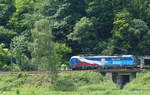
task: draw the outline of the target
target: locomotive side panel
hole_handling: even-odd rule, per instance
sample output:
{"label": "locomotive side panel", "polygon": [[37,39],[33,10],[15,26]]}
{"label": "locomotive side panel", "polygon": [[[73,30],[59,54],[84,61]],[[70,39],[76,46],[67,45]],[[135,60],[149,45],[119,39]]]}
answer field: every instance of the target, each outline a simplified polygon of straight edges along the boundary
{"label": "locomotive side panel", "polygon": [[136,64],[135,65],[135,60],[133,56],[129,55],[130,56],[120,56],[122,57],[118,56],[89,56],[91,57],[87,56],[83,57],[77,56],[75,56],[70,59],[70,63],[69,64],[71,68],[78,69],[82,69],[93,68],[104,67],[108,67],[123,66],[121,67],[126,66],[135,66]]}

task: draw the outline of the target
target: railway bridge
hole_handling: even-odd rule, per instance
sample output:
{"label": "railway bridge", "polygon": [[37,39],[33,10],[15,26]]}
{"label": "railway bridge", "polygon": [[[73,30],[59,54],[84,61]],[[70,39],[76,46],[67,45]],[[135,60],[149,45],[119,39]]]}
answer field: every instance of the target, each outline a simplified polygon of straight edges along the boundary
{"label": "railway bridge", "polygon": [[128,68],[124,69],[126,68],[120,69],[115,68],[117,69],[97,69],[97,71],[106,76],[106,78],[112,81],[117,84],[117,85],[119,88],[123,88],[123,86],[127,84],[127,83],[131,81],[135,78],[136,78],[136,76],[139,72],[146,71],[150,71],[150,56],[146,56],[142,57],[139,57],[139,61],[137,67],[133,68]]}
{"label": "railway bridge", "polygon": [[[135,78],[136,78],[136,77],[139,72],[146,71],[150,71],[150,56],[145,56],[143,57],[139,57],[139,61],[137,63],[139,64],[134,68],[111,68],[107,69],[109,68],[106,69],[102,68],[91,70],[74,70],[76,71],[72,70],[61,70],[57,72],[74,72],[89,71],[93,71],[98,72],[106,76],[106,78],[112,81],[117,84],[117,85],[119,88],[123,88],[123,86],[127,84],[127,83],[131,81]],[[8,72],[0,71],[0,74],[13,74],[24,73],[33,74],[37,74],[48,73],[46,72],[30,71],[12,72],[11,71],[9,72]]]}

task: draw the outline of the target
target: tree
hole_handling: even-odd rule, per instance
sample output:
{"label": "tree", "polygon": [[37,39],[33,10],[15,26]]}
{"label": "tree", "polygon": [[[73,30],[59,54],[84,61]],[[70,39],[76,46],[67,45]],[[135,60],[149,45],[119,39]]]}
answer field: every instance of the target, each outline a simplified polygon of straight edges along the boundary
{"label": "tree", "polygon": [[28,65],[29,60],[27,56],[26,57],[27,48],[27,44],[28,42],[25,36],[23,35],[19,35],[21,36],[17,36],[12,39],[11,48],[12,58],[11,63],[12,61],[11,65],[13,66],[17,66],[21,69],[19,70],[29,70]]}
{"label": "tree", "polygon": [[23,18],[23,14],[30,12],[32,10],[34,2],[34,0],[15,0],[14,5],[16,9],[16,11],[14,12],[12,17],[11,18],[9,22],[12,27],[17,29],[17,28],[21,26],[20,20]]}
{"label": "tree", "polygon": [[113,27],[112,25],[114,16],[114,12],[113,8],[114,10],[113,2],[115,1],[109,0],[86,0],[87,6],[85,9],[87,13],[87,16],[90,18],[94,19],[93,22],[95,26],[94,28],[96,33],[99,38],[99,40],[104,40],[110,38],[108,37],[112,37],[111,36],[110,30],[111,31]]}
{"label": "tree", "polygon": [[16,37],[16,33],[13,31],[5,28],[1,26],[0,27],[0,43],[4,43],[5,45],[5,47],[9,47],[11,40],[15,35]]}
{"label": "tree", "polygon": [[0,69],[3,70],[8,70],[9,68],[8,67],[10,64],[11,53],[9,49],[4,47],[6,46],[2,43],[1,45],[0,43]]}
{"label": "tree", "polygon": [[117,13],[114,19],[114,23],[113,21],[114,26],[112,31],[113,35],[113,39],[112,37],[113,41],[114,49],[112,49],[113,51],[113,53],[118,54],[126,54],[128,53],[127,49],[131,47],[130,46],[128,39],[128,30],[130,23],[131,19],[132,21],[130,14],[127,10],[123,10],[123,11]]}
{"label": "tree", "polygon": [[53,82],[56,76],[56,56],[55,52],[56,53],[54,48],[54,44],[52,40],[52,34],[49,23],[46,19],[42,19],[40,20],[35,23],[35,27],[32,31],[32,33],[33,43],[31,44],[32,58],[33,62],[38,66],[38,70],[43,71],[49,71],[52,81]]}
{"label": "tree", "polygon": [[27,31],[31,30],[32,27],[34,22],[36,21],[34,20],[38,20],[38,16],[39,18],[41,14],[38,14],[37,8],[42,5],[38,4],[41,3],[45,0],[40,1],[42,0],[14,0],[14,5],[16,9],[12,16],[11,17],[8,24],[10,28],[14,29],[14,31],[18,33],[19,34],[20,34],[24,31],[29,30]]}
{"label": "tree", "polygon": [[52,25],[52,29],[54,37],[54,40],[58,42],[65,43],[63,42],[67,42],[67,38],[66,35],[67,35],[71,32],[72,32],[73,27],[76,21],[77,20],[78,20],[85,15],[85,9],[84,11],[85,4],[84,0],[60,0],[62,1],[58,0],[48,0],[44,5],[42,10],[41,11],[41,12],[44,16],[49,18],[49,20],[53,23]]}
{"label": "tree", "polygon": [[117,13],[113,24],[114,24],[114,27],[112,31],[113,35],[113,37],[108,45],[108,47],[110,47],[109,44],[111,44],[113,48],[114,49],[109,49],[109,48],[107,49],[112,50],[112,54],[116,53],[119,54],[129,54],[140,55],[149,54],[149,50],[148,49],[150,45],[149,46],[149,41],[150,41],[148,37],[149,35],[149,28],[145,22],[139,19],[133,19],[130,14],[127,10],[123,10],[122,12]]}
{"label": "tree", "polygon": [[142,20],[144,20],[148,25],[149,27],[150,25],[150,19],[149,21],[150,17],[150,1],[148,0],[140,0],[143,1],[143,5],[141,5],[142,11],[141,12],[141,16]]}
{"label": "tree", "polygon": [[13,1],[15,0],[0,0],[0,26],[6,26],[10,18],[15,10],[15,6],[14,8]]}
{"label": "tree", "polygon": [[71,50],[66,44],[62,43],[55,43],[54,45],[56,52],[56,59],[58,63],[56,64],[59,66],[63,64],[66,64],[70,62],[68,62],[69,58],[68,60],[69,56],[70,52],[71,54]]}
{"label": "tree", "polygon": [[130,27],[128,29],[128,36],[127,40],[128,39],[130,43],[130,48],[128,50],[129,52],[135,55],[149,55],[150,53],[149,54],[150,43],[149,45],[150,40],[149,35],[150,37],[150,31],[148,26],[147,23],[146,23],[143,21],[139,19],[133,19],[131,22]]}
{"label": "tree", "polygon": [[73,29],[73,32],[68,35],[68,39],[72,40],[74,44],[75,43],[77,44],[75,45],[81,48],[76,48],[76,53],[86,53],[84,54],[88,53],[92,53],[93,51],[94,45],[95,47],[95,42],[93,41],[96,41],[96,35],[94,31],[94,25],[92,21],[93,20],[88,19],[90,18],[84,17],[79,20],[81,21],[78,21],[75,25]]}

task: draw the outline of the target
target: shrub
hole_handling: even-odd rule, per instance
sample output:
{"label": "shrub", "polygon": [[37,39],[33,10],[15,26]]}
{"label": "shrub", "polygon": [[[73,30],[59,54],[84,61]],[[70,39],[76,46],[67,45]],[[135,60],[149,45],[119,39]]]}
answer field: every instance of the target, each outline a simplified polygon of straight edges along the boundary
{"label": "shrub", "polygon": [[29,75],[25,73],[19,73],[17,76],[17,78],[27,78]]}
{"label": "shrub", "polygon": [[19,89],[17,89],[16,92],[17,95],[21,94],[20,93]]}
{"label": "shrub", "polygon": [[146,89],[144,90],[149,89],[150,89],[150,83],[149,85],[150,81],[150,72],[143,72],[139,74],[136,79],[133,80],[133,81],[126,85],[124,89],[133,90],[141,90],[142,88],[142,90]]}
{"label": "shrub", "polygon": [[53,86],[53,90],[60,91],[72,91],[76,90],[76,88],[72,81],[64,79],[60,79],[56,81],[55,82]]}
{"label": "shrub", "polygon": [[[94,84],[101,84],[103,83],[105,79],[100,73],[94,72],[74,72],[70,73],[60,73],[59,76],[58,80],[56,80],[54,85],[53,90],[66,91],[71,91],[75,90],[80,89],[81,86],[93,85],[94,87]],[[89,89],[91,89],[90,86]],[[96,89],[96,86],[95,87]]]}
{"label": "shrub", "polygon": [[14,64],[12,65],[14,66],[10,67],[11,71],[21,71],[21,69],[19,65],[18,64]]}
{"label": "shrub", "polygon": [[84,91],[98,91],[111,90],[117,89],[115,84],[109,81],[105,81],[102,83],[98,84],[94,84],[82,86],[79,88],[79,90]]}
{"label": "shrub", "polygon": [[105,80],[105,79],[100,73],[94,72],[75,72],[71,73],[66,73],[68,74],[64,73],[62,73],[61,72],[60,77],[62,77],[66,80],[71,80],[74,84],[75,82],[76,86],[80,86],[90,84],[99,84]]}

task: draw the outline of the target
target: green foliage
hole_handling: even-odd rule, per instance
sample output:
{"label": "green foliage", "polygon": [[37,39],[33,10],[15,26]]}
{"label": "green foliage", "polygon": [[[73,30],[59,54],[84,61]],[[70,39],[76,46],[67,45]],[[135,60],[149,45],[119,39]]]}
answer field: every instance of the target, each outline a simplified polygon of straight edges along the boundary
{"label": "green foliage", "polygon": [[9,49],[7,48],[3,48],[6,46],[4,44],[0,44],[0,69],[3,70],[8,70],[9,69],[8,66],[10,63],[11,53]]}
{"label": "green foliage", "polygon": [[[115,84],[114,86],[114,83],[107,81],[106,82],[99,84],[95,84],[82,86],[78,89],[81,91],[103,91],[112,90],[116,90],[117,89]],[[111,86],[110,87],[110,85],[111,85]]]}
{"label": "green foliage", "polygon": [[130,26],[128,30],[129,31],[128,35],[128,39],[130,42],[131,49],[130,47],[129,52],[131,52],[133,54],[140,55],[145,55],[143,54],[148,55],[149,55],[148,49],[150,45],[149,44],[149,40],[150,42],[149,36],[150,34],[148,25],[143,21],[139,19],[133,19],[133,21],[132,21]]}
{"label": "green foliage", "polygon": [[113,21],[114,26],[112,31],[113,35],[112,36],[112,40],[108,45],[109,48],[111,44],[112,46],[113,47],[109,50],[112,50],[110,51],[112,54],[116,53],[114,54],[119,54],[121,53],[126,54],[128,51],[127,50],[130,46],[129,42],[127,38],[128,38],[128,29],[130,24],[131,18],[130,13],[126,10],[124,10],[120,12],[115,15],[114,22]]}
{"label": "green foliage", "polygon": [[[42,0],[14,0],[14,5],[16,9],[12,16],[11,17],[8,23],[9,27],[10,27],[16,31],[14,32],[16,32],[20,34],[25,31],[26,32],[30,32],[30,33],[27,34],[31,34],[31,32],[32,31],[30,31],[33,27],[34,22],[38,20],[40,19],[38,18],[41,18],[41,15],[37,13],[39,12],[34,12],[35,9],[36,11],[38,7],[42,5],[38,3],[41,3],[45,0],[40,1]],[[31,36],[30,37],[31,39]]]}
{"label": "green foliage", "polygon": [[[150,24],[150,4],[149,0],[89,0],[0,0],[0,43],[4,43],[6,48],[10,49],[10,43],[14,36],[20,37],[25,37],[27,41],[26,43],[32,43],[33,40],[32,35],[32,30],[34,26],[34,23],[42,19],[47,19],[51,25],[49,27],[53,35],[53,38],[50,38],[54,41],[53,46],[56,51],[56,64],[60,65],[61,64],[67,64],[69,59],[72,55],[83,54],[101,54],[105,55],[122,54],[145,55],[149,55],[150,49],[149,51],[150,42],[149,38]],[[32,57],[33,53],[31,54],[32,49],[28,50],[24,48],[23,53],[18,53],[18,58],[14,57],[18,51],[14,50],[12,54],[13,57],[12,62],[16,63],[16,68],[20,68],[22,70],[37,70],[38,68],[36,66],[37,58]],[[41,51],[43,51],[43,56],[45,53],[44,48],[41,48]],[[19,60],[25,60],[21,62],[15,62],[13,61]],[[42,61],[47,59],[43,57]],[[10,58],[7,64],[11,61]],[[4,64],[2,61],[0,64]],[[25,64],[22,66],[19,64]],[[4,67],[8,68],[6,65]]]}
{"label": "green foliage", "polygon": [[125,86],[125,89],[129,90],[133,90],[131,91],[136,90],[149,90],[150,88],[150,83],[149,85],[150,79],[150,72],[143,72],[139,74],[135,80],[134,80],[130,83]]}
{"label": "green foliage", "polygon": [[[120,53],[127,54],[141,55],[145,54],[147,55],[149,54],[147,48],[149,47],[148,42],[149,44],[149,40],[148,37],[145,37],[149,35],[149,28],[145,22],[139,19],[132,19],[128,11],[126,10],[122,10],[124,11],[117,13],[119,14],[116,14],[115,20],[113,24],[114,24],[114,27],[112,31],[113,35],[113,40],[110,42],[109,42],[108,47],[112,47],[111,49],[109,48],[104,51],[111,51],[112,55],[113,53],[122,54]],[[147,43],[146,48],[144,44],[144,43]],[[111,46],[109,46],[110,43]]]}
{"label": "green foliage", "polygon": [[8,49],[3,47],[6,46],[4,44],[0,44],[0,55],[3,56],[10,56],[10,53]]}
{"label": "green foliage", "polygon": [[59,79],[57,80],[56,80],[54,85],[53,86],[53,90],[58,91],[75,91],[77,89],[74,83],[70,80],[63,79]]}
{"label": "green foliage", "polygon": [[[113,89],[117,89],[115,85],[111,82],[107,81],[100,73],[92,72],[75,72],[71,73],[61,73],[57,76],[60,76],[58,77],[59,79],[55,81],[55,86],[54,84],[53,90],[60,91],[77,91],[75,90],[80,91],[93,91]],[[111,87],[108,86],[111,85]]]}
{"label": "green foliage", "polygon": [[[144,72],[138,75],[138,77],[126,86],[125,89],[121,90],[117,89],[115,85],[111,82],[109,81],[103,80],[104,78],[103,77],[99,77],[101,81],[99,84],[99,82],[87,84],[78,85],[74,85],[78,82],[73,81],[80,76],[84,74],[85,75],[89,73],[93,76],[85,76],[88,78],[92,77],[90,78],[94,79],[95,76],[96,78],[100,75],[101,76],[99,73],[91,72],[83,72],[77,73],[79,72],[74,72],[72,73],[60,73],[58,81],[56,85],[55,84],[55,88],[51,89],[52,87],[52,85],[51,84],[49,89],[49,86],[47,86],[49,83],[47,75],[43,74],[30,75],[22,73],[20,74],[14,75],[16,74],[6,74],[8,75],[2,74],[0,76],[0,87],[1,95],[17,95],[15,94],[19,93],[19,95],[44,95],[42,94],[46,95],[50,94],[55,95],[149,95],[149,84],[150,76],[149,72]],[[45,85],[38,85],[39,83],[40,82]],[[79,80],[77,81],[83,83],[82,80]],[[71,76],[71,79],[68,77]],[[74,76],[74,75],[78,75],[76,76]],[[72,79],[73,77],[73,75],[74,79]]]}
{"label": "green foliage", "polygon": [[9,69],[10,68],[9,70],[12,71],[21,71],[21,67],[17,64],[12,64],[14,65],[10,65]]}
{"label": "green foliage", "polygon": [[[96,33],[98,39],[96,40],[99,41],[103,41],[109,38],[110,36],[111,38],[111,34],[110,32],[112,29],[112,25],[113,27],[112,23],[114,18],[114,15],[115,11],[118,11],[114,8],[118,7],[114,4],[119,1],[115,0],[115,1],[106,0],[85,0],[87,5],[87,7],[85,9],[87,13],[88,16],[92,19],[94,20],[92,21],[95,27],[94,28],[94,33]],[[97,43],[99,42],[94,42]]]}
{"label": "green foliage", "polygon": [[94,32],[94,25],[92,21],[93,20],[91,20],[88,18],[86,17],[84,17],[79,20],[81,21],[78,21],[75,25],[73,29],[73,32],[68,35],[68,39],[72,40],[73,41],[77,42],[77,46],[83,46],[80,48],[76,48],[79,50],[76,50],[76,51],[84,53],[88,53],[92,52],[93,46],[94,48],[95,43],[92,42],[95,41],[96,41],[96,34]]}
{"label": "green foliage", "polygon": [[3,24],[3,26],[7,24],[9,19],[12,15],[15,10],[15,9],[13,5],[13,0],[1,0],[0,3],[0,26],[2,26]]}
{"label": "green foliage", "polygon": [[[111,84],[113,89],[113,86],[115,89],[115,85],[112,83],[105,80],[105,79],[101,74],[94,72],[85,72],[77,73],[79,72],[75,72],[71,73],[62,73],[58,74],[58,78],[54,83],[52,86],[50,83],[50,77],[48,77],[49,75],[40,73],[42,74],[29,75],[25,73],[14,74],[10,75],[0,75],[0,81],[1,87],[0,85],[0,90],[7,88],[9,89],[7,90],[11,90],[19,88],[20,90],[20,87],[25,88],[23,87],[30,88],[35,87],[37,90],[38,88],[49,89],[59,91],[74,91],[76,90],[81,91],[80,87],[81,88],[84,88],[86,91],[85,86],[89,86],[90,89],[92,85],[95,86],[99,84],[99,90],[100,88],[102,89]],[[87,75],[89,74],[90,76]],[[106,83],[108,82],[108,84]]]}
{"label": "green foliage", "polygon": [[28,74],[24,73],[19,73],[17,77],[18,78],[27,78],[28,76]]}
{"label": "green foliage", "polygon": [[37,64],[39,71],[40,69],[43,70],[41,69],[46,70],[50,70],[54,71],[52,70],[56,68],[52,66],[55,66],[56,63],[55,56],[54,44],[52,40],[52,36],[50,27],[49,26],[49,22],[45,19],[41,19],[43,20],[38,21],[35,23],[35,27],[32,31],[33,43],[32,42],[30,47],[32,51],[32,57],[35,58],[36,58],[36,60],[35,64]]}
{"label": "green foliage", "polygon": [[9,45],[11,41],[11,40],[15,35],[16,37],[16,33],[11,30],[5,28],[1,26],[0,27],[0,43],[3,43],[7,46],[5,47],[9,47]]}
{"label": "green foliage", "polygon": [[25,53],[27,50],[27,41],[26,37],[19,35],[21,36],[15,37],[11,40],[13,41],[11,45],[11,52],[13,55],[12,56],[12,60],[13,58],[11,65],[12,63],[12,67],[14,65],[15,66],[14,69],[15,71],[15,68],[18,70],[16,67],[18,66],[19,69],[19,66],[21,70],[27,70],[27,66],[29,58],[28,60],[28,58],[25,54]]}
{"label": "green foliage", "polygon": [[129,25],[130,21],[129,23],[130,19],[131,21],[130,14],[127,10],[122,10],[124,11],[117,13],[119,14],[116,14],[113,24],[114,24],[114,29],[111,31],[114,33],[113,37],[117,39],[122,39],[124,34],[125,34],[128,27],[129,27]]}
{"label": "green foliage", "polygon": [[101,74],[93,72],[74,72],[76,73],[65,74],[63,73],[59,75],[67,80],[69,80],[73,82],[73,84],[74,82],[76,86],[80,86],[92,84],[98,84],[99,82],[99,84],[103,82],[105,79]]}
{"label": "green foliage", "polygon": [[[28,70],[51,70],[50,76],[51,75],[55,74],[56,65],[67,64],[70,57],[77,54],[84,53],[92,53],[108,55],[119,54],[132,54],[141,56],[142,55],[150,55],[150,1],[148,0],[79,0],[0,0],[0,43],[5,43],[0,45],[0,70],[11,70],[15,71]],[[51,84],[51,79],[49,79],[49,76],[39,75],[33,75],[29,76],[25,74],[13,75],[0,75],[0,90],[3,92],[8,91],[5,93],[0,93],[3,95],[42,95],[46,95],[50,94],[55,95],[149,95],[149,91],[142,91],[150,88],[149,82],[149,73],[140,74],[137,79],[127,85],[124,90],[118,90],[112,82],[108,82],[105,78],[98,73],[90,72],[82,72],[80,73],[77,72],[73,73],[61,73],[56,81],[54,81],[54,88]],[[27,44],[29,43],[31,43],[30,48],[32,49],[28,50]],[[48,87],[52,88],[57,91],[50,91]],[[32,29],[35,22],[37,23],[32,31]],[[62,91],[75,91],[73,92],[60,92]],[[13,67],[11,63],[11,62],[14,62]],[[43,20],[43,18],[48,20]],[[52,38],[52,34],[54,35]],[[54,40],[55,42],[51,41]]]}
{"label": "green foliage", "polygon": [[[150,24],[150,20],[149,22],[150,16],[150,2],[145,0],[143,7],[143,13],[141,17],[146,21],[149,26]],[[145,15],[144,16],[144,14],[145,14]]]}
{"label": "green foliage", "polygon": [[56,63],[60,66],[62,64],[68,64],[68,61],[66,60],[70,60],[68,58],[68,54],[71,53],[71,49],[70,48],[65,45],[67,44],[61,43],[55,43],[54,45],[56,52],[56,59],[58,63]]}
{"label": "green foliage", "polygon": [[63,0],[62,1],[56,0],[46,0],[48,1],[44,3],[44,6],[40,9],[42,9],[41,12],[44,16],[48,17],[50,21],[52,24],[52,28],[54,36],[54,39],[57,41],[61,42],[65,42],[67,41],[67,37],[66,36],[71,32],[74,25],[76,21],[77,20],[85,14],[85,10],[84,9],[85,5],[84,0],[78,0],[80,1],[74,0],[67,0],[63,1]]}
{"label": "green foliage", "polygon": [[18,95],[20,94],[20,92],[17,88],[16,93]]}
{"label": "green foliage", "polygon": [[57,68],[56,63],[57,65],[56,61],[57,63],[56,56],[56,52],[54,48],[54,44],[52,40],[52,34],[51,29],[49,23],[47,19],[41,19],[41,20],[36,22],[35,24],[35,28],[32,31],[33,44],[32,42],[30,46],[30,47],[32,51],[32,58],[34,58],[33,63],[34,61],[35,66],[37,66],[38,70],[43,71],[49,71],[50,76],[52,80],[52,84],[54,79],[55,81],[56,76],[56,72]]}
{"label": "green foliage", "polygon": [[102,54],[107,55],[112,55],[114,52],[114,48],[115,48],[114,44],[114,40],[112,39],[107,40],[109,41],[106,41],[105,47],[106,46],[104,50],[103,48]]}
{"label": "green foliage", "polygon": [[72,40],[76,40],[80,42],[80,41],[87,40],[90,36],[93,37],[91,36],[95,37],[95,36],[92,32],[93,28],[92,30],[93,26],[93,24],[91,20],[89,18],[85,17],[84,17],[80,19],[81,20],[77,22],[74,28],[73,34],[72,32],[69,36],[68,34],[68,38]]}
{"label": "green foliage", "polygon": [[25,13],[27,13],[34,7],[33,3],[34,5],[34,0],[15,0],[14,5],[16,9],[16,10],[13,14],[13,15],[10,20],[9,22],[11,26],[15,27],[13,28],[17,28],[22,25],[19,24],[22,24],[18,21],[21,20],[21,16]]}

